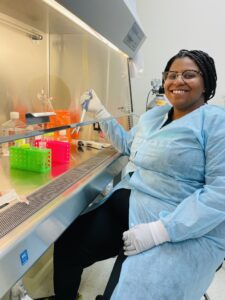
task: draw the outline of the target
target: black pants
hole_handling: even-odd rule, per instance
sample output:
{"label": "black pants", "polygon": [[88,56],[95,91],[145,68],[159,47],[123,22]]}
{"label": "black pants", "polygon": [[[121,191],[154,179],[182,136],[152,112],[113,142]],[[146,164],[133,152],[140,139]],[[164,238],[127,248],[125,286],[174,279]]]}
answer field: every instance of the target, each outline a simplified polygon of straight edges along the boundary
{"label": "black pants", "polygon": [[112,273],[113,275],[109,281],[104,295],[104,299],[109,299],[117,282],[122,264],[125,258],[122,250],[123,248],[122,233],[128,229],[129,202],[130,190],[125,189],[121,189],[114,192],[105,203],[94,210],[77,218],[55,243],[54,252],[54,287],[57,300],[74,300],[77,294],[83,269],[91,265],[96,262],[119,255]]}

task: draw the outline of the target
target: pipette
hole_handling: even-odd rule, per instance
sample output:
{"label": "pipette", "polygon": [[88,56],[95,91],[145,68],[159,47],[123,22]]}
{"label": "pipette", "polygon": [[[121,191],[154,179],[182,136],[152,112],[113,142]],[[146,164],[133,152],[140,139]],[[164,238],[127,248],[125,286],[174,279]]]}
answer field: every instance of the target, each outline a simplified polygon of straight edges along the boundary
{"label": "pipette", "polygon": [[[93,98],[92,90],[90,90],[88,91],[88,95],[87,100],[86,98],[82,104],[82,112],[80,120],[80,123],[83,122],[86,112],[87,112],[90,100]],[[75,128],[72,133],[78,133],[80,129],[80,126],[79,126]]]}

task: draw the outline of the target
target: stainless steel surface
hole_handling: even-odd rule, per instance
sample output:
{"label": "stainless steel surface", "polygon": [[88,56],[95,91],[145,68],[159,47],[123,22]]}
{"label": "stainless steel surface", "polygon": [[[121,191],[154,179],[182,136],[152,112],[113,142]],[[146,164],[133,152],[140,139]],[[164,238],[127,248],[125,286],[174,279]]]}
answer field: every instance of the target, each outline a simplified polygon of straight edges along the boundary
{"label": "stainless steel surface", "polygon": [[[0,213],[0,220],[8,217],[13,218],[17,226],[13,228],[5,235],[0,239],[0,297],[2,297],[7,291],[33,264],[49,247],[78,215],[85,210],[88,206],[104,188],[123,168],[127,162],[126,158],[122,157],[113,149],[97,150],[87,150],[79,154],[74,148],[70,165],[58,165],[48,174],[43,174],[18,170],[10,170],[6,159],[2,160],[1,168],[6,172],[1,172],[0,178],[1,182],[5,182],[8,187],[14,187],[20,196],[30,198],[30,206],[31,212],[29,212],[29,205],[21,204],[18,210],[13,208],[14,204],[11,204],[8,208],[4,208]],[[58,183],[62,183],[65,179],[70,181],[61,190],[53,191],[48,189]],[[71,181],[71,175],[80,171],[83,174]],[[41,203],[40,207],[34,209],[37,194],[37,198]],[[12,220],[7,220],[8,224],[13,224]],[[15,215],[7,212],[13,212],[17,210]],[[46,196],[39,197],[43,192]],[[43,200],[47,200],[43,207]],[[17,220],[23,221],[20,225]],[[21,215],[17,214],[21,211]]]}
{"label": "stainless steel surface", "polygon": [[84,177],[90,172],[93,171],[101,164],[110,157],[113,153],[112,149],[106,149],[105,151],[101,151],[96,155],[87,161],[82,163],[68,171],[53,181],[52,181],[37,191],[27,196],[26,198],[29,202],[29,204],[25,203],[16,203],[7,209],[6,208],[2,214],[0,210],[0,239],[5,235],[15,228],[25,220],[31,216],[47,204],[61,194],[67,189],[76,183]]}

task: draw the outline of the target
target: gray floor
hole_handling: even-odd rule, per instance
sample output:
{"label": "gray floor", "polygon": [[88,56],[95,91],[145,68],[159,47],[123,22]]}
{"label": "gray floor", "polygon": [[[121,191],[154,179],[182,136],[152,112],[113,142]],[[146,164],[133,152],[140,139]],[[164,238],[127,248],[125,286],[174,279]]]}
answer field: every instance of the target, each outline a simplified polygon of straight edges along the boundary
{"label": "gray floor", "polygon": [[217,273],[216,271],[215,277],[207,292],[210,297],[210,300],[225,300],[225,264],[223,264],[223,266]]}
{"label": "gray floor", "polygon": [[102,262],[99,262],[86,269],[85,270],[83,274],[81,283],[79,291],[82,296],[82,300],[94,300],[96,296],[97,295],[102,294],[104,290],[110,274],[113,264],[115,260],[113,259],[109,259]]}
{"label": "gray floor", "polygon": [[[80,288],[80,292],[82,296],[82,300],[94,300],[97,295],[102,293],[104,289],[110,273],[112,266],[114,262],[114,259],[110,259],[102,262],[97,263],[90,267],[85,270],[83,275],[81,284]],[[215,275],[215,277],[207,292],[211,300],[225,300],[225,264]]]}
{"label": "gray floor", "polygon": [[[26,275],[23,279],[23,282],[26,288],[29,295],[34,299],[48,296],[53,294],[52,269],[52,259],[51,259],[51,250],[47,255],[34,266]],[[102,294],[104,290],[110,274],[115,259],[110,259],[97,263],[86,269],[83,274],[80,289],[79,291],[82,296],[82,300],[94,300],[97,295]],[[207,292],[210,297],[210,300],[225,300],[225,263],[222,268],[215,274],[215,277]],[[9,295],[7,294],[5,298],[4,296],[1,300],[9,300]],[[120,300],[126,300],[125,298]]]}

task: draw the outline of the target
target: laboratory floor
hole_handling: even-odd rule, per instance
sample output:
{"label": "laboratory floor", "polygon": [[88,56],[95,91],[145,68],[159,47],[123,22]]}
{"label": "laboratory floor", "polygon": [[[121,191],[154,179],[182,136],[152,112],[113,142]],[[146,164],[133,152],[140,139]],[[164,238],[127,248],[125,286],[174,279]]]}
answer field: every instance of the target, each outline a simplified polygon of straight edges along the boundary
{"label": "laboratory floor", "polygon": [[[102,294],[104,290],[114,263],[115,259],[114,258],[99,262],[84,270],[80,287],[79,292],[82,295],[81,300],[94,300],[96,296]],[[44,261],[40,261],[33,269],[31,269],[23,281],[25,284],[28,293],[31,299],[36,299],[49,296],[53,294],[52,269],[52,261],[50,258],[49,262],[49,266],[45,265],[46,266],[46,270],[37,272],[38,269],[40,269],[40,264]],[[222,267],[217,273],[216,271],[215,277],[207,292],[207,293],[211,300],[225,300],[225,262]],[[10,298],[8,293],[5,297],[1,298],[1,300],[9,300]],[[201,300],[206,300],[202,298]]]}
{"label": "laboratory floor", "polygon": [[[94,300],[97,295],[103,292],[114,262],[114,259],[109,259],[95,264],[85,270],[83,274],[80,288],[80,292],[82,296],[82,300]],[[215,277],[207,292],[207,293],[211,300],[225,300],[225,263],[222,268],[215,274]]]}
{"label": "laboratory floor", "polygon": [[88,268],[85,269],[82,276],[82,279],[80,287],[79,292],[82,296],[82,300],[94,300],[97,295],[99,295],[103,294],[106,285],[112,268],[115,260],[114,258],[110,259],[109,259],[96,263]]}
{"label": "laboratory floor", "polygon": [[221,269],[217,272],[216,273],[214,279],[209,288],[207,292],[208,295],[210,296],[210,300],[225,300],[225,263],[224,263]]}

